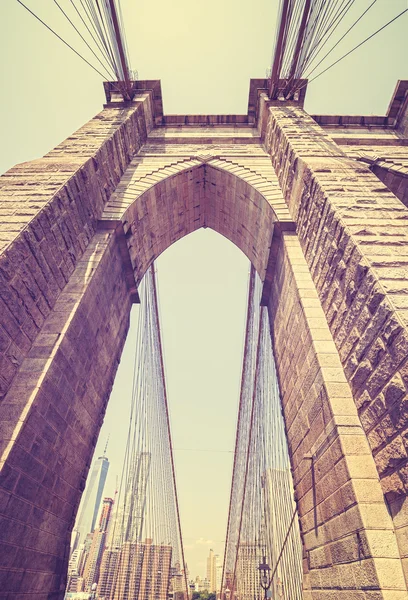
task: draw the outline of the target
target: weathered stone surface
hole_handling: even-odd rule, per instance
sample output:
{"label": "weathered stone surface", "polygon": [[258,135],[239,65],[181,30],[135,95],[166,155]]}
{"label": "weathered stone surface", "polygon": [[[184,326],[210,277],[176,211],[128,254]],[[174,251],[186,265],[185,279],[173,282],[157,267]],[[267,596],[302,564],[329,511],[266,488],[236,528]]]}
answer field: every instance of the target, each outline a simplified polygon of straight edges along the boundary
{"label": "weathered stone surface", "polygon": [[[296,235],[287,233],[283,235],[273,283],[270,309],[277,370],[280,386],[302,533],[308,560],[308,573],[313,591],[317,588],[327,591],[345,586],[350,590],[360,590],[370,578],[370,588],[393,587],[397,594],[406,589],[392,522],[385,507],[374,463],[366,437],[359,421],[356,408],[321,306]],[[385,574],[383,558],[396,579],[388,580]],[[359,568],[353,575],[353,567],[366,562],[370,569],[365,573]],[[340,577],[339,570],[344,563],[351,568]],[[376,559],[380,559],[379,572],[376,566]],[[300,351],[294,351],[295,343]]]}
{"label": "weathered stone surface", "polygon": [[[111,106],[43,159],[15,167],[0,181],[4,247],[0,260],[1,443],[0,482],[1,551],[0,556],[0,598],[62,599],[70,533],[127,331],[130,307],[137,285],[151,262],[178,238],[207,225],[230,239],[248,256],[265,282],[263,301],[268,306],[304,547],[305,597],[379,600],[406,598],[403,570],[407,571],[408,409],[405,390],[408,383],[408,310],[406,209],[368,169],[338,145],[300,108],[277,105],[271,109],[261,95],[259,130],[252,126],[254,117],[165,117],[151,113],[158,101],[148,90],[129,108]],[[386,493],[394,525],[388,513],[382,492]]]}
{"label": "weathered stone surface", "polygon": [[[27,569],[48,581],[53,573],[59,574],[58,588],[63,587],[69,548],[69,537],[89,466],[89,462],[103,418],[127,330],[131,302],[122,267],[122,261],[114,234],[97,233],[77,265],[70,281],[56,302],[53,313],[45,321],[41,335],[22,364],[19,375],[13,382],[4,402],[0,404],[0,422],[5,422],[6,414],[13,419],[13,427],[1,443],[2,457],[0,479],[6,490],[10,493],[2,511],[0,531],[3,541],[21,548],[10,566],[14,569]],[[32,579],[24,577],[17,588],[20,593],[45,592],[42,588],[32,588]],[[37,348],[43,348],[44,336],[49,343],[47,360],[35,358]],[[26,385],[29,393],[22,393]]]}
{"label": "weathered stone surface", "polygon": [[406,225],[408,211],[364,164],[355,162],[353,152],[334,143],[332,137],[298,107],[270,106],[265,142],[270,153],[292,216],[296,220],[299,239],[357,406],[361,422],[368,437],[387,499],[391,502],[395,495],[405,495],[407,491],[403,474],[408,461],[406,449],[400,433],[408,428],[407,391],[405,369],[407,358],[408,239]]}
{"label": "weathered stone surface", "polygon": [[0,333],[0,398],[4,397],[22,360],[55,304],[56,300],[68,281],[77,263],[91,240],[107,199],[114,190],[131,159],[145,141],[148,131],[145,120],[148,115],[148,96],[144,93],[130,109],[106,109],[77,132],[41,159],[16,166],[0,178],[0,210],[4,208],[8,214],[2,214],[2,229],[0,267],[0,307],[2,318]]}

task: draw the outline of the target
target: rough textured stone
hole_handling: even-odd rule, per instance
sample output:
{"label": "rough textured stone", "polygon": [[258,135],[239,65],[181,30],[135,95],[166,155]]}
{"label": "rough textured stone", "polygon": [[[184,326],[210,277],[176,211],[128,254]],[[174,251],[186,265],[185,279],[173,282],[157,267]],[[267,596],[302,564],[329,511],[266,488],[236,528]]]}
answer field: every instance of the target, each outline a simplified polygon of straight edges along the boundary
{"label": "rough textured stone", "polygon": [[[405,375],[407,327],[408,261],[407,210],[388,188],[380,184],[374,173],[360,161],[354,150],[334,143],[336,136],[330,128],[321,127],[300,108],[266,103],[270,117],[265,121],[263,134],[292,216],[296,220],[299,239],[358,408],[362,424],[369,439],[385,494],[390,501],[396,495],[405,493],[404,474],[408,459],[399,433],[408,427],[407,390]],[[385,135],[392,138],[396,154],[404,156],[403,142],[397,133],[387,130]],[[375,145],[377,132],[366,130],[364,146],[369,148],[371,139]]]}
{"label": "rough textured stone", "polygon": [[[0,508],[2,547],[0,554],[0,598],[62,599],[71,530],[126,335],[130,309],[139,282],[151,262],[173,242],[200,227],[210,227],[232,240],[250,258],[264,282],[263,303],[268,306],[304,548],[305,594],[310,599],[394,600],[407,596],[402,574],[407,562],[406,542],[408,515],[405,500],[408,487],[407,325],[408,314],[406,209],[369,169],[349,155],[298,106],[270,105],[261,93],[258,108],[251,108],[247,117],[165,117],[155,111],[161,100],[147,82],[131,107],[110,104],[102,113],[42,159],[14,167],[0,181],[3,228],[0,280],[1,425]],[[394,526],[387,511],[382,491],[387,495]],[[253,83],[250,104],[258,97]],[[384,139],[400,139],[386,131]]]}

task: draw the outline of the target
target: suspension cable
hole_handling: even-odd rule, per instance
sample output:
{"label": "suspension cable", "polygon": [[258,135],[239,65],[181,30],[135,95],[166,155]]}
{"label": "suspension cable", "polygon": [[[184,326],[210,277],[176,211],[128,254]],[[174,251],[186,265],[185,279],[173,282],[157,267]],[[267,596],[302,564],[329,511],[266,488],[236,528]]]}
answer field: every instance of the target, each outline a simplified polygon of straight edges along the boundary
{"label": "suspension cable", "polygon": [[58,0],[54,0],[55,5],[57,6],[60,11],[65,17],[72,27],[80,37],[85,44],[98,61],[100,64],[105,70],[109,77],[111,76],[103,62],[100,59],[87,41],[81,33],[73,22],[72,20],[64,10],[59,3]]}
{"label": "suspension cable", "polygon": [[[66,46],[105,80],[116,79],[118,88],[126,101],[131,101],[135,94],[135,87],[130,78],[131,73],[128,50],[121,4],[120,0],[66,0],[75,12],[70,14],[62,4],[60,0],[53,0],[54,4],[78,37],[92,55],[93,59],[88,60],[81,51],[56,31],[54,27],[43,19],[22,0],[16,1]],[[92,60],[96,60],[100,67],[96,66]]]}
{"label": "suspension cable", "polygon": [[[114,523],[108,544],[109,557],[115,557],[105,562],[101,578],[106,581],[108,572],[111,578],[109,589],[102,592],[112,599],[122,597],[124,587],[132,585],[133,574],[141,567],[142,555],[150,552],[167,553],[171,556],[169,565],[156,573],[156,585],[165,585],[167,594],[173,577],[178,577],[187,600],[188,588],[177,491],[169,408],[167,395],[160,325],[157,284],[153,265],[147,272],[140,287],[141,302],[136,340],[129,425],[119,493]],[[167,587],[164,578],[168,577]],[[129,553],[134,557],[129,559]]]}
{"label": "suspension cable", "polygon": [[[287,99],[293,98],[295,93],[306,87],[307,83],[302,80],[309,78],[323,62],[347,36],[368,12],[376,2],[375,0],[355,19],[351,25],[324,56],[316,62],[323,50],[355,4],[355,0],[280,0],[279,9],[279,23],[278,32],[275,43],[269,87],[269,95],[272,100],[282,96]],[[406,9],[361,42],[309,81],[310,83],[322,75],[404,14],[408,9]]]}
{"label": "suspension cable", "polygon": [[358,23],[368,12],[377,1],[378,0],[373,0],[371,4],[368,7],[360,16],[349,28],[343,35],[332,47],[314,67],[308,74],[305,78],[309,78],[310,76],[316,69],[332,52],[350,32]]}
{"label": "suspension cable", "polygon": [[45,27],[52,33],[80,58],[87,64],[96,72],[104,78],[106,76],[102,73],[86,59],[67,42],[46,23],[35,13],[20,0],[16,1],[22,6],[32,15]]}
{"label": "suspension cable", "polygon": [[[344,59],[383,30],[403,15],[408,12],[408,8],[405,9],[379,29],[365,39],[337,60],[322,71],[308,82],[309,83],[314,81]],[[300,89],[302,89],[307,84],[303,84]]]}
{"label": "suspension cable", "polygon": [[261,590],[255,575],[264,557],[271,566],[270,584],[272,597],[278,597],[279,590],[284,586],[290,600],[302,600],[302,551],[300,533],[296,519],[297,511],[295,506],[287,440],[275,367],[267,308],[259,306],[261,285],[256,275],[254,285],[250,283],[239,413],[231,490],[230,507],[225,548],[222,587],[222,595],[229,588],[231,596],[261,600]]}

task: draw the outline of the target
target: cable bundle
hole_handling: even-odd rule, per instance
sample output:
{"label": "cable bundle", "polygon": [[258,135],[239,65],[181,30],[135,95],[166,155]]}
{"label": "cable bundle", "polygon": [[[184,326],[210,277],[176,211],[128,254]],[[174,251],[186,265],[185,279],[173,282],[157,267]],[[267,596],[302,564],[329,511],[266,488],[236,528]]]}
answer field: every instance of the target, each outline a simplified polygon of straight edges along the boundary
{"label": "cable bundle", "polygon": [[[279,25],[276,32],[269,89],[270,99],[293,99],[296,93],[307,84],[306,80],[343,40],[378,0],[373,0],[367,8],[356,18],[345,32],[324,55],[320,57],[323,50],[343,21],[354,4],[356,0],[279,0],[278,21]],[[317,75],[311,81],[315,79],[324,73],[408,11],[407,8]]]}
{"label": "cable bundle", "polygon": [[166,600],[170,585],[171,591],[182,593],[187,600],[187,585],[178,506],[162,352],[156,284],[153,266],[144,277],[141,287],[141,304],[137,335],[130,419],[125,456],[116,511],[108,536],[107,548],[101,568],[99,595],[107,600],[122,600],[142,598],[146,600]]}
{"label": "cable bundle", "polygon": [[[63,16],[69,26],[69,30],[73,33],[74,42],[70,43],[52,27],[21,0],[16,1],[21,5],[79,57],[95,71],[105,79],[116,81],[118,86],[118,90],[126,100],[132,100],[134,93],[132,81],[134,77],[130,68],[129,55],[120,0],[54,0],[50,1]],[[84,51],[88,55],[88,59],[84,55]]]}
{"label": "cable bundle", "polygon": [[[316,69],[343,40],[378,0],[373,0],[369,5],[334,44],[324,56],[320,56],[324,48],[354,5],[356,0],[279,0],[278,25],[276,32],[269,88],[270,99],[293,99],[299,91],[307,85],[307,80]],[[71,44],[50,25],[21,0],[16,1],[23,7],[89,66],[105,79],[116,81],[117,90],[125,100],[132,100],[135,93],[134,81],[137,77],[137,72],[130,69],[130,64],[120,0],[49,0],[49,5],[54,5],[66,20],[74,34],[75,41]],[[406,13],[408,9],[405,9],[309,81],[315,80]],[[84,51],[88,54],[88,59],[83,55]]]}
{"label": "cable bundle", "polygon": [[256,357],[256,346],[259,324],[259,316],[260,290],[255,279],[255,269],[251,267],[249,283],[247,316],[244,349],[239,408],[237,424],[233,471],[227,529],[224,561],[223,566],[222,590],[231,589],[233,585],[233,579],[238,547],[243,498],[245,493],[245,473],[251,429],[251,413]]}
{"label": "cable bundle", "polygon": [[237,437],[234,461],[231,500],[226,542],[222,591],[226,598],[245,600],[262,600],[264,593],[260,584],[259,565],[266,559],[271,569],[271,579],[270,588],[275,598],[286,597],[296,600],[302,599],[302,568],[301,543],[296,510],[293,498],[293,487],[285,432],[274,362],[267,309],[259,306],[261,284],[252,267],[250,276],[247,323]]}

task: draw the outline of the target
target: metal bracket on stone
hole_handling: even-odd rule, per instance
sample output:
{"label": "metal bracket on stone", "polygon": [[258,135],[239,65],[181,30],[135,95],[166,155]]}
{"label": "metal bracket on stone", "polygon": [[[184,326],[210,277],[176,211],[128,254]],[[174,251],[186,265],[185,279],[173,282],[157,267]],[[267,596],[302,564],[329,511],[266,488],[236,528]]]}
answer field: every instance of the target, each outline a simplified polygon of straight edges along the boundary
{"label": "metal bracket on stone", "polygon": [[136,304],[140,304],[140,299],[135,281],[131,259],[124,229],[123,222],[119,220],[100,220],[97,227],[98,231],[113,231],[116,237],[123,266],[123,270],[126,282],[132,303]]}
{"label": "metal bracket on stone", "polygon": [[268,260],[262,292],[260,306],[267,306],[269,302],[271,290],[275,269],[278,252],[279,243],[283,232],[296,232],[296,222],[291,221],[274,222],[273,231],[270,248]]}
{"label": "metal bracket on stone", "polygon": [[[289,100],[280,96],[280,99],[276,100],[270,100],[269,97],[270,78],[256,79],[252,78],[250,81],[250,87],[248,103],[248,119],[249,123],[256,126],[258,122],[259,112],[259,102],[262,95],[264,94],[267,99],[268,106],[295,106],[303,108],[307,89],[307,79],[303,79],[297,80],[300,88],[296,93],[296,98]],[[278,90],[283,89],[288,80],[284,79],[280,79],[277,85]]]}
{"label": "metal bracket on stone", "polygon": [[147,93],[151,93],[153,116],[154,122],[157,127],[163,124],[163,105],[161,88],[161,84],[160,80],[132,80],[132,92],[134,95],[133,101],[124,101],[120,89],[119,83],[114,81],[104,82],[104,89],[106,100],[103,108],[126,108],[130,106],[133,106],[140,101],[140,95]]}

